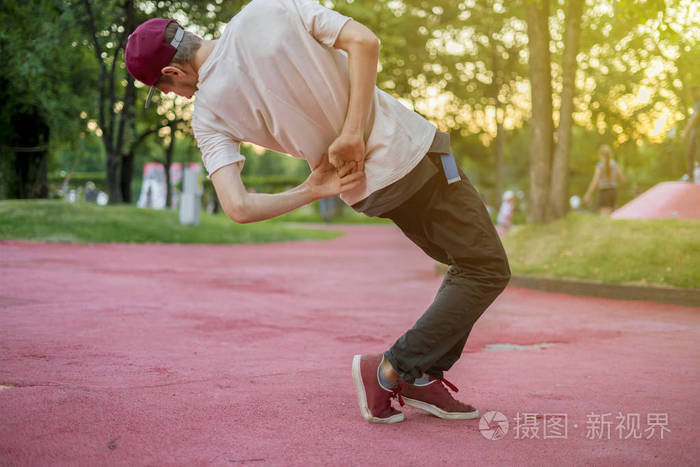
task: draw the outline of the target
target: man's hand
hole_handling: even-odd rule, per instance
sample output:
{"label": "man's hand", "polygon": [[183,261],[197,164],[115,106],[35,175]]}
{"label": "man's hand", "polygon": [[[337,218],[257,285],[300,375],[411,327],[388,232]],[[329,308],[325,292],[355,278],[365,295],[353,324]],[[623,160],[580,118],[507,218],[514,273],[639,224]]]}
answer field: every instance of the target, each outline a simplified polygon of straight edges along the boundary
{"label": "man's hand", "polygon": [[365,146],[362,134],[342,132],[328,148],[328,160],[331,165],[338,170],[344,168],[346,164],[353,163],[353,172],[364,172]]}
{"label": "man's hand", "polygon": [[284,192],[271,194],[263,193],[248,193],[241,179],[242,161],[224,166],[217,170],[211,175],[211,179],[224,212],[233,220],[238,223],[244,223],[255,222],[275,217],[322,198],[333,196],[358,187],[364,182],[364,173],[357,172],[351,173],[355,167],[354,162],[348,163],[338,171],[328,162],[328,158],[325,153],[320,163],[312,172],[306,180],[299,185]]}
{"label": "man's hand", "polygon": [[355,161],[345,162],[341,168],[336,170],[336,168],[330,164],[328,155],[324,154],[319,165],[311,170],[312,172],[304,183],[311,192],[313,200],[334,196],[353,189],[359,186],[364,180],[364,173],[356,170]]}

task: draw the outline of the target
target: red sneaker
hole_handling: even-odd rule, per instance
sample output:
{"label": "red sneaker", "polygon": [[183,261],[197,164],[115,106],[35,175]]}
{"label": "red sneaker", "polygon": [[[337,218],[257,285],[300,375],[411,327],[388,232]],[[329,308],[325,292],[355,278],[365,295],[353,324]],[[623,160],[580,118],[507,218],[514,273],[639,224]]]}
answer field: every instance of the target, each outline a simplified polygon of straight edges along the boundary
{"label": "red sneaker", "polygon": [[478,417],[478,410],[472,406],[461,402],[453,398],[446,386],[455,392],[459,392],[457,388],[447,380],[430,377],[430,381],[428,384],[419,386],[411,384],[403,383],[400,393],[405,403],[410,406],[427,411],[433,415],[445,419],[472,419]]}
{"label": "red sneaker", "polygon": [[379,383],[377,377],[377,369],[383,358],[382,354],[376,355],[355,355],[353,360],[352,371],[353,380],[357,394],[360,407],[363,418],[372,423],[396,423],[404,420],[404,414],[394,409],[391,405],[391,400],[396,394],[400,394],[401,388],[400,384],[392,390],[384,389]]}

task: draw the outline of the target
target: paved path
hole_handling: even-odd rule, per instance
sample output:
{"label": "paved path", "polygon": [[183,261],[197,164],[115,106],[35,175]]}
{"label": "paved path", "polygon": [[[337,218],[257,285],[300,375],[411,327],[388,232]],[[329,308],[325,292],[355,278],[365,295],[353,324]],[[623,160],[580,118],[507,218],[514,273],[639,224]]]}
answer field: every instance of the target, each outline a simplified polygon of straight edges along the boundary
{"label": "paved path", "polygon": [[[691,465],[699,462],[700,310],[678,306],[574,297],[509,288],[475,325],[464,355],[447,376],[460,388],[459,396],[484,412],[499,411],[507,418],[510,430],[499,440],[485,439],[477,421],[443,421],[407,407],[407,421],[392,426],[368,425],[360,415],[350,377],[352,354],[382,351],[423,312],[439,285],[431,261],[391,226],[347,226],[348,235],[332,241],[233,246],[108,244],[86,245],[0,242],[0,465],[328,465]],[[632,428],[638,413],[642,439],[623,439]],[[566,414],[566,438],[550,414]],[[602,420],[611,429],[593,438],[591,427]],[[522,428],[530,421],[538,431]],[[550,428],[544,439],[545,421]],[[540,439],[521,439],[536,434]]]}

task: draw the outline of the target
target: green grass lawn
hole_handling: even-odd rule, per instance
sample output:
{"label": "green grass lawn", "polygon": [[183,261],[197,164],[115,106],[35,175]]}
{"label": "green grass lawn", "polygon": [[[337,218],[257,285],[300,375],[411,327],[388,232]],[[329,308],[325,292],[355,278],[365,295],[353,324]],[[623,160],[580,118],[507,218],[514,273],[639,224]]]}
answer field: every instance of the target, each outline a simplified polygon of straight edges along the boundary
{"label": "green grass lawn", "polygon": [[[564,219],[545,225],[522,225],[502,239],[514,274],[594,280],[608,283],[651,284],[700,289],[700,220],[614,220],[587,214],[572,213]],[[242,225],[234,223],[223,214],[214,215],[203,213],[199,227],[179,225],[177,211],[140,209],[132,205],[104,206],[81,202],[73,204],[54,200],[12,200],[0,202],[0,240],[11,239],[82,243],[114,242],[209,243],[251,243],[298,240],[321,240],[335,238],[343,233],[299,225],[304,222],[320,222],[320,217],[310,205],[273,220]],[[342,216],[333,220],[333,224],[367,222],[387,223],[382,219],[369,219],[346,207]]]}
{"label": "green grass lawn", "polygon": [[147,243],[151,242],[172,243],[254,243],[299,240],[319,240],[336,238],[343,233],[297,226],[280,220],[267,221],[242,225],[235,223],[223,214],[215,215],[202,213],[200,226],[184,226],[179,224],[177,211],[140,209],[132,205],[104,206],[81,202],[73,204],[58,200],[9,200],[0,202],[0,240],[13,239],[80,243],[113,242]]}
{"label": "green grass lawn", "polygon": [[615,220],[587,214],[572,213],[564,219],[545,225],[525,225],[508,234],[503,240],[514,274],[594,280],[609,283],[650,284],[688,288],[700,288],[700,220],[665,219],[651,220]]}

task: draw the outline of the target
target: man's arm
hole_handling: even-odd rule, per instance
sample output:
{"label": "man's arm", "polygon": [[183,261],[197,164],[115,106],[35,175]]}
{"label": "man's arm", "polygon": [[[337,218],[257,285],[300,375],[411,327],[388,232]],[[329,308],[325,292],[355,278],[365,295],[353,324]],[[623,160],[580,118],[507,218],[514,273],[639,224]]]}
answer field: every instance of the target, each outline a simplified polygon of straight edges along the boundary
{"label": "man's arm", "polygon": [[340,134],[329,148],[329,158],[331,165],[337,168],[341,167],[344,162],[354,161],[358,172],[363,172],[365,155],[364,132],[376,82],[377,68],[380,44],[375,34],[361,23],[351,20],[342,27],[333,47],[347,51],[350,85],[350,98],[344,124]]}
{"label": "man's arm", "polygon": [[229,218],[238,223],[248,223],[273,218],[307,204],[318,199],[339,194],[357,187],[365,175],[361,173],[349,173],[352,167],[349,165],[338,171],[329,164],[327,157],[324,157],[320,165],[316,167],[305,181],[296,187],[281,193],[273,194],[248,193],[242,182],[240,174],[243,166],[242,162],[227,165],[217,170],[210,176],[222,208]]}

